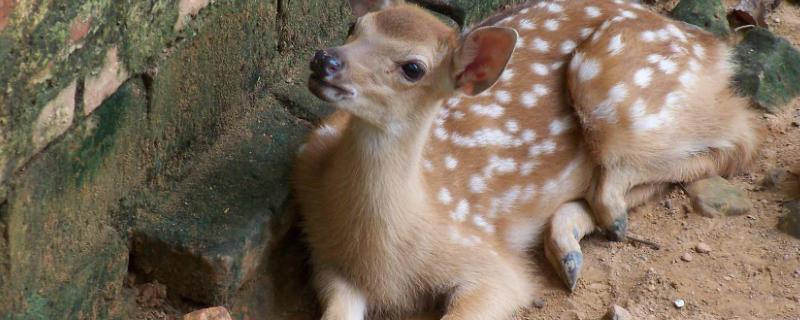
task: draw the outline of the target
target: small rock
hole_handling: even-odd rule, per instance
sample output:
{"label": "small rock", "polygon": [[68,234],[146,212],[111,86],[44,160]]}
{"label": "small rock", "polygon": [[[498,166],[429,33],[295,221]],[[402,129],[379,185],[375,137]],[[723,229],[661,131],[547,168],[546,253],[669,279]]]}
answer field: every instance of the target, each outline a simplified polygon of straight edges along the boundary
{"label": "small rock", "polygon": [[744,38],[735,49],[735,59],[739,67],[734,79],[734,83],[743,94],[752,97],[752,102],[771,113],[777,113],[795,97],[800,95],[800,51],[793,47],[791,43],[785,39],[777,36],[766,29],[758,27],[752,29],[746,33]]}
{"label": "small rock", "polygon": [[582,318],[578,312],[574,310],[568,310],[564,312],[563,312],[559,318],[561,320],[582,320]]}
{"label": "small rock", "polygon": [[800,239],[800,201],[794,201],[786,204],[785,206],[788,210],[788,212],[785,216],[781,218],[778,225],[779,229],[799,239]]}
{"label": "small rock", "polygon": [[752,203],[743,191],[721,177],[717,176],[706,179],[697,181],[689,185],[687,189],[692,201],[695,211],[699,212],[703,215],[709,217],[713,217],[722,215],[731,216],[743,215],[750,211],[753,207]]}
{"label": "small rock", "polygon": [[188,314],[184,315],[183,320],[232,320],[230,315],[226,308],[219,306],[221,307],[214,307],[195,311]]}
{"label": "small rock", "polygon": [[685,305],[685,301],[682,299],[677,299],[673,302],[675,307],[679,309],[683,308]]}
{"label": "small rock", "polygon": [[733,280],[732,279],[732,277],[728,276],[723,276],[723,279],[727,281]]}
{"label": "small rock", "polygon": [[693,256],[689,253],[685,253],[681,256],[681,260],[685,261],[686,262],[691,262],[693,260]]}
{"label": "small rock", "polygon": [[768,170],[764,177],[759,183],[761,186],[767,189],[774,189],[778,187],[785,181],[786,181],[790,173],[786,169],[780,168],[776,168]]}
{"label": "small rock", "polygon": [[710,253],[712,250],[712,248],[707,244],[703,242],[701,242],[697,244],[695,248],[695,251],[702,254]]}
{"label": "small rock", "polygon": [[726,13],[727,9],[721,0],[681,0],[670,14],[678,20],[693,24],[699,27],[703,28],[719,37],[725,37],[730,34],[730,30],[728,22],[726,18]]}
{"label": "small rock", "polygon": [[153,281],[155,282],[143,284],[138,287],[138,293],[136,299],[137,303],[141,306],[148,308],[153,308],[160,307],[164,302],[167,297],[167,289],[165,285],[158,283],[158,281]]}
{"label": "small rock", "polygon": [[629,311],[622,307],[615,304],[611,306],[611,307],[605,317],[605,320],[631,320],[634,318]]}

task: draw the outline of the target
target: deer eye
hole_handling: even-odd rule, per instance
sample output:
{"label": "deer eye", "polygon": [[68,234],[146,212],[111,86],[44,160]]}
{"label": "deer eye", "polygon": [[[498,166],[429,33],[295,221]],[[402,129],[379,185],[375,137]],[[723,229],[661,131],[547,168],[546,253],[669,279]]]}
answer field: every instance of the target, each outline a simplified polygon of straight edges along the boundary
{"label": "deer eye", "polygon": [[420,80],[425,74],[425,68],[420,62],[416,61],[411,61],[405,63],[401,66],[404,76],[408,81],[415,82]]}

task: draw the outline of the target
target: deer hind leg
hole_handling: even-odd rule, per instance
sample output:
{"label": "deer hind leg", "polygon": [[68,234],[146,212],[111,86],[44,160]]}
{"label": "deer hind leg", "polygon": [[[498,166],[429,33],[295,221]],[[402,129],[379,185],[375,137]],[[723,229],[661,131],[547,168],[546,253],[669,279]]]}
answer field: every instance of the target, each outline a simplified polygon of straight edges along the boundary
{"label": "deer hind leg", "polygon": [[579,242],[582,238],[595,230],[595,225],[588,204],[584,201],[573,201],[561,205],[551,219],[549,232],[546,236],[544,246],[545,256],[570,290],[573,291],[579,279],[583,261],[583,256]]}

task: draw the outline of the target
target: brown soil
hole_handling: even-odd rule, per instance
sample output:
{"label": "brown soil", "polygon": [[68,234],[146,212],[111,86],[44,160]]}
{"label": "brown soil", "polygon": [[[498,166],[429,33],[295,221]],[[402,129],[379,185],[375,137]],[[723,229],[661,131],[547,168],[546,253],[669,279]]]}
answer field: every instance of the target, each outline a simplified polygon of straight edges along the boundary
{"label": "brown soil", "polygon": [[[546,302],[543,309],[530,311],[524,319],[601,319],[613,303],[628,309],[636,319],[800,319],[800,241],[775,229],[779,218],[784,215],[783,202],[800,198],[797,184],[788,183],[776,188],[763,188],[760,182],[769,170],[781,168],[800,174],[800,99],[796,99],[782,114],[764,116],[763,120],[770,130],[757,163],[751,171],[731,180],[747,192],[755,207],[747,216],[707,218],[693,211],[684,190],[677,188],[663,201],[638,208],[630,215],[631,233],[658,243],[662,249],[656,250],[646,246],[610,242],[599,236],[593,236],[582,241],[584,264],[582,279],[572,295],[567,291],[543,258],[536,262],[542,266],[543,293]],[[768,19],[772,30],[800,48],[800,5],[785,2]],[[677,1],[658,1],[653,7],[663,12],[674,6]],[[697,253],[695,247],[701,241],[713,248],[710,253]],[[685,306],[679,309],[673,304],[676,299],[685,300]],[[680,259],[686,252],[692,256],[689,262]],[[728,0],[727,4],[732,5],[738,1]]]}

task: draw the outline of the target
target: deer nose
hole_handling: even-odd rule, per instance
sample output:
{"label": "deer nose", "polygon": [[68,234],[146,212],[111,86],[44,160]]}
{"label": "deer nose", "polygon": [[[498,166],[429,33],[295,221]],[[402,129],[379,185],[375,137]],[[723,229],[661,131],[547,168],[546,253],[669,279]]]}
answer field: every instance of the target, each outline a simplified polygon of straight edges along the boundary
{"label": "deer nose", "polygon": [[325,50],[321,50],[316,52],[314,57],[311,62],[310,67],[313,73],[317,76],[324,78],[329,78],[337,75],[343,69],[344,65],[343,61],[338,57],[334,54],[332,54]]}

